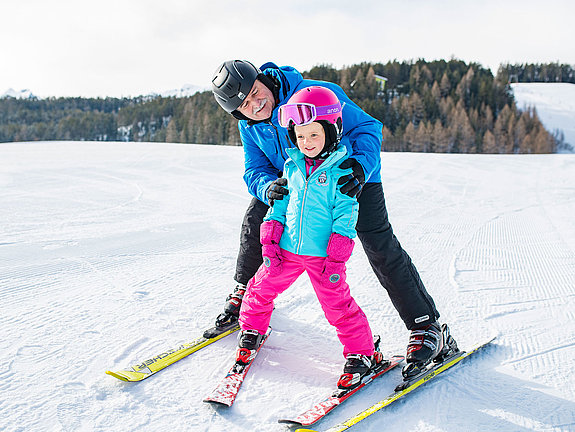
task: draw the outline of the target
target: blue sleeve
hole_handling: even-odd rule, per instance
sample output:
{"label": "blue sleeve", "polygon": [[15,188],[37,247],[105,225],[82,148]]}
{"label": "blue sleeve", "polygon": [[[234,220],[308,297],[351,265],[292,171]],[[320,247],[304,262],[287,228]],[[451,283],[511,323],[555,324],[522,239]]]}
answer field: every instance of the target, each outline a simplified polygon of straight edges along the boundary
{"label": "blue sleeve", "polygon": [[343,105],[343,133],[350,141],[352,148],[352,153],[348,157],[355,158],[361,164],[364,170],[367,182],[372,174],[380,165],[381,151],[383,136],[382,130],[383,124],[368,114],[352,101],[339,86],[330,83],[326,83],[328,88],[334,91]]}
{"label": "blue sleeve", "polygon": [[276,179],[278,171],[259,147],[251,135],[246,129],[245,121],[239,121],[239,127],[240,135],[244,150],[244,155],[245,169],[243,177],[248,189],[249,193],[263,202],[267,204],[268,202],[266,195],[267,190],[272,182]]}

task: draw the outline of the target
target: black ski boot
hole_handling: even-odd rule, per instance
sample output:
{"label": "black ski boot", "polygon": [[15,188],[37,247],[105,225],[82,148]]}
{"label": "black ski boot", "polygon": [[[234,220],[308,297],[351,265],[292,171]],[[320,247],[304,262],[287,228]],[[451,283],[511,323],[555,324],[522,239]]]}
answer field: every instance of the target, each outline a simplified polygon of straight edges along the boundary
{"label": "black ski boot", "polygon": [[262,342],[264,335],[259,333],[255,330],[242,330],[238,337],[238,349],[236,353],[236,362],[234,368],[234,372],[239,372],[255,358],[257,351]]}
{"label": "black ski boot", "polygon": [[231,294],[226,298],[226,303],[224,309],[224,314],[233,316],[237,318],[239,315],[240,310],[242,301],[246,290],[246,285],[240,284],[238,283]]}
{"label": "black ski boot", "polygon": [[365,377],[372,374],[383,360],[383,356],[379,349],[380,340],[380,336],[376,335],[374,339],[375,352],[372,356],[368,356],[359,354],[348,354],[346,358],[346,362],[344,366],[344,371],[338,381],[338,391],[341,396],[341,391],[349,391],[354,389],[360,385]]}
{"label": "black ski boot", "polygon": [[344,366],[344,371],[338,381],[338,389],[349,391],[354,389],[362,383],[362,379],[370,373],[370,371],[374,364],[373,357],[360,354],[348,354],[346,358],[346,362]]}
{"label": "black ski boot", "polygon": [[216,319],[215,326],[212,328],[205,331],[203,335],[206,338],[212,338],[233,327],[237,324],[242,300],[247,286],[238,283],[231,294],[226,298],[226,302],[224,308],[224,312],[219,315]]}
{"label": "black ski boot", "polygon": [[459,351],[456,342],[450,334],[448,326],[444,323],[441,327],[437,321],[425,327],[412,330],[408,345],[406,360],[407,363],[402,372],[405,381],[421,373],[431,362],[440,363],[448,356],[455,352]]}

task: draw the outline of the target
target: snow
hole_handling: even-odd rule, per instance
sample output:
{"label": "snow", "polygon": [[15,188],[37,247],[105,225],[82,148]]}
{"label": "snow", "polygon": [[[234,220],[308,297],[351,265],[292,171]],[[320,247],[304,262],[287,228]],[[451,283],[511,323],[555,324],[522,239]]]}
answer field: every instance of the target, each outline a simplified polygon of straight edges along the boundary
{"label": "snow", "polygon": [[1,96],[0,94],[0,99],[5,98],[27,99],[35,99],[36,97],[30,90],[26,89],[19,90],[15,90],[11,88],[7,89]]}
{"label": "snow", "polygon": [[564,142],[568,144],[572,152],[575,147],[575,84],[569,83],[517,83],[511,84],[518,109],[523,109],[530,107],[535,107],[540,118],[545,128],[553,134],[559,131],[563,132],[564,136]]}
{"label": "snow", "polygon": [[[250,199],[242,180],[243,149],[234,147],[139,143],[43,142],[0,144],[0,330],[0,431],[287,431],[276,419],[303,410],[332,390],[343,365],[342,349],[304,277],[278,299],[272,322],[274,331],[260,353],[232,409],[215,409],[202,402],[232,363],[236,339],[230,336],[196,353],[141,383],[125,383],[103,373],[108,369],[119,369],[197,337],[221,310],[225,296],[231,291],[241,220]],[[384,153],[382,171],[389,213],[396,234],[413,259],[452,333],[463,349],[497,334],[495,344],[393,405],[369,417],[351,431],[441,431],[575,431],[575,157],[571,155],[473,155]],[[371,270],[361,247],[357,247],[348,267],[352,292],[366,313],[375,332],[382,335],[384,354],[405,353],[408,334]],[[401,378],[397,369],[344,404],[313,429],[324,430],[384,398]]]}
{"label": "snow", "polygon": [[[158,93],[152,93],[146,96],[155,97],[159,96],[164,97],[175,97],[180,98],[193,96],[197,93],[209,90],[211,87],[202,86],[191,84],[184,84],[181,88],[162,91]],[[38,99],[29,89],[15,90],[10,88],[0,95],[0,99],[5,98],[30,99]]]}
{"label": "snow", "polygon": [[186,84],[178,89],[173,89],[161,92],[159,95],[163,97],[175,97],[179,98],[188,97],[192,96],[199,92],[209,91],[212,87],[194,85],[192,84]]}

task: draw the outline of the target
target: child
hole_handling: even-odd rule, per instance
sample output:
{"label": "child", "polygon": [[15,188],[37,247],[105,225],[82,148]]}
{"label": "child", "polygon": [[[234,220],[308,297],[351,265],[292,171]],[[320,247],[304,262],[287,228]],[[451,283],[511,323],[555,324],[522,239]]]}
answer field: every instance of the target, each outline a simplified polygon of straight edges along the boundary
{"label": "child", "polygon": [[338,382],[339,389],[354,389],[375,365],[383,360],[381,353],[375,350],[373,338],[366,316],[352,297],[346,280],[345,265],[353,250],[358,210],[357,200],[340,192],[336,181],[349,170],[338,168],[341,161],[346,158],[347,149],[339,143],[342,131],[342,107],[336,95],[326,87],[314,86],[297,91],[279,110],[279,124],[287,128],[290,139],[298,147],[287,149],[289,157],[283,170],[289,193],[284,199],[274,201],[261,226],[260,238],[262,245],[263,264],[248,284],[241,308],[239,322],[242,329],[236,361],[244,364],[250,361],[269,325],[275,298],[293,284],[303,272],[307,272],[328,321],[336,328],[338,337],[343,345],[346,362],[343,373]]}

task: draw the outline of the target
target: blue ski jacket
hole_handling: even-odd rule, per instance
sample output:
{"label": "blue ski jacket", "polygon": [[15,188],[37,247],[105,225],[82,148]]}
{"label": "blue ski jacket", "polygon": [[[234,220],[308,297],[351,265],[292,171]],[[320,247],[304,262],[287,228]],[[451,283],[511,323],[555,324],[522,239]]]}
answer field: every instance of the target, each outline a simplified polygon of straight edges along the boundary
{"label": "blue ski jacket", "polygon": [[326,252],[330,236],[334,232],[350,238],[355,238],[359,204],[356,199],[336,191],[342,186],[337,185],[337,180],[343,175],[350,174],[352,170],[339,168],[339,164],[347,157],[347,148],[341,145],[308,177],[306,173],[305,156],[298,149],[292,148],[286,150],[289,157],[284,166],[284,176],[288,181],[289,194],[281,200],[275,200],[273,206],[269,210],[264,220],[275,219],[284,225],[284,229],[279,245],[283,249],[298,255],[302,255],[326,257]]}
{"label": "blue ski jacket", "polygon": [[366,113],[348,97],[338,85],[323,81],[304,79],[300,73],[292,67],[286,66],[279,67],[272,63],[266,63],[260,68],[264,74],[274,77],[280,82],[279,97],[279,102],[274,109],[270,121],[251,124],[246,120],[240,120],[238,125],[245,156],[245,167],[244,180],[248,188],[249,193],[264,203],[268,203],[266,192],[272,181],[276,179],[288,157],[286,150],[294,145],[290,140],[286,129],[279,126],[277,113],[279,106],[285,104],[294,93],[303,88],[316,85],[327,87],[335,93],[343,106],[343,135],[341,144],[347,148],[349,157],[355,158],[363,167],[367,182],[381,182],[381,167],[382,123]]}

